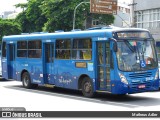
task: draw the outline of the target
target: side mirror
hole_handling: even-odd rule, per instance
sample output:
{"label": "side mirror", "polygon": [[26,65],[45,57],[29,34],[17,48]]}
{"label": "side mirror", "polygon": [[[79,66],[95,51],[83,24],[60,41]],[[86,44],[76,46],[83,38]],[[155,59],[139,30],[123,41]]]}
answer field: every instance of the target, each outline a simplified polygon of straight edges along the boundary
{"label": "side mirror", "polygon": [[117,42],[117,40],[113,38],[109,38],[109,41],[113,41],[114,42],[113,45],[113,51],[116,52],[118,51]]}
{"label": "side mirror", "polygon": [[115,41],[114,40],[113,47],[114,52],[117,52],[118,50],[117,46],[117,42]]}

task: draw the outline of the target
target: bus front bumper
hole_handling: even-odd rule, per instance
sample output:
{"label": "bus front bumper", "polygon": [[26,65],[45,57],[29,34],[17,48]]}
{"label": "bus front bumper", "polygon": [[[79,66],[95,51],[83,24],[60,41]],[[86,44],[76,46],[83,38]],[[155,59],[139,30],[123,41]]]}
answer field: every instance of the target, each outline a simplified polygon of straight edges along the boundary
{"label": "bus front bumper", "polygon": [[159,80],[153,80],[155,81],[151,81],[146,83],[134,84],[135,85],[131,84],[127,85],[119,81],[113,81],[111,85],[112,85],[112,89],[111,93],[114,94],[129,94],[138,93],[151,91],[155,91],[159,89]]}

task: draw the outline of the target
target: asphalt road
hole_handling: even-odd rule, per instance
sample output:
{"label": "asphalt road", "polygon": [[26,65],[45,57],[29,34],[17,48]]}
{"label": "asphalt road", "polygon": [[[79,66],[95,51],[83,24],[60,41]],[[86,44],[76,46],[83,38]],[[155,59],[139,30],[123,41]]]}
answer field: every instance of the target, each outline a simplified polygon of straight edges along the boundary
{"label": "asphalt road", "polygon": [[6,81],[1,79],[0,82],[0,107],[22,107],[26,108],[27,111],[160,111],[160,91],[149,92],[134,94],[123,96],[119,96],[108,94],[99,94],[94,98],[87,98],[83,97],[81,92],[80,91],[76,91],[64,89],[56,88],[46,88],[41,86],[36,89],[26,89],[22,87],[22,83],[21,82],[13,81]]}

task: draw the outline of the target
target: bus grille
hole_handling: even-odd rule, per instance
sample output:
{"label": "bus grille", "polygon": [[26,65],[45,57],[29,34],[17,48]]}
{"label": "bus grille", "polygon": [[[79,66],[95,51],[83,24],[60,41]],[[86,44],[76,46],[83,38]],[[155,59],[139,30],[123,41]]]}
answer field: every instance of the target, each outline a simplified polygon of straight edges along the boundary
{"label": "bus grille", "polygon": [[[133,90],[136,92],[145,91],[147,91],[151,86],[151,82],[149,81],[144,81],[141,80],[137,81],[131,82],[130,86],[132,89]],[[146,87],[142,88],[140,88],[138,87],[142,85]]]}
{"label": "bus grille", "polygon": [[152,72],[145,72],[141,73],[137,73],[129,74],[129,77],[132,79],[143,78],[147,77],[151,77],[152,76]]}

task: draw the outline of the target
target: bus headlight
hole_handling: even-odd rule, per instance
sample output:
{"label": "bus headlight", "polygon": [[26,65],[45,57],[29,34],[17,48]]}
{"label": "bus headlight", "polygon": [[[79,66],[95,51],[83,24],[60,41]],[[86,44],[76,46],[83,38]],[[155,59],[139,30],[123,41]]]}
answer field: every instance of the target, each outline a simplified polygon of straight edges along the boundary
{"label": "bus headlight", "polygon": [[159,71],[158,69],[155,75],[155,80],[159,79]]}
{"label": "bus headlight", "polygon": [[120,78],[122,83],[127,84],[128,86],[128,82],[126,78],[123,74],[119,73]]}

